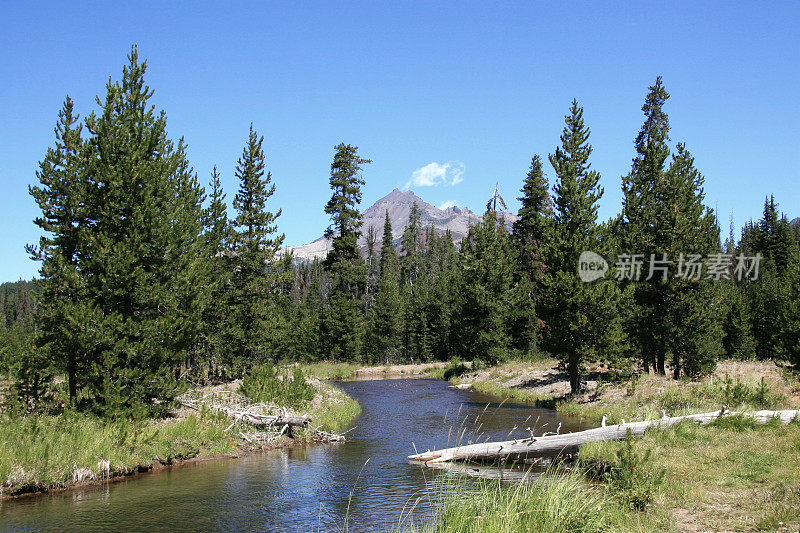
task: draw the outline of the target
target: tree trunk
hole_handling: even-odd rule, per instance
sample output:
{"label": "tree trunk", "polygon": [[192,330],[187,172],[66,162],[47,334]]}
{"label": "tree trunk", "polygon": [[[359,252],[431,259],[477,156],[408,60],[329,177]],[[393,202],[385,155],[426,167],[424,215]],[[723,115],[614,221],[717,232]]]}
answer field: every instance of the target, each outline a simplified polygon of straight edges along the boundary
{"label": "tree trunk", "polygon": [[666,375],[665,366],[665,359],[663,351],[659,350],[657,358],[657,366],[656,373],[660,375]]}
{"label": "tree trunk", "polygon": [[761,411],[746,413],[721,411],[674,417],[664,417],[660,419],[620,424],[560,435],[552,435],[500,442],[490,442],[468,445],[411,455],[408,459],[433,464],[451,461],[468,460],[476,461],[519,460],[541,457],[553,457],[578,451],[580,446],[588,442],[601,441],[624,440],[629,432],[635,436],[643,435],[650,427],[668,427],[684,421],[690,421],[700,424],[707,424],[724,415],[740,415],[755,419],[758,423],[765,424],[778,417],[782,423],[787,424],[800,417],[800,410],[784,410],[782,411]]}
{"label": "tree trunk", "polygon": [[581,392],[582,388],[582,378],[580,370],[580,366],[576,360],[576,356],[573,354],[570,355],[571,359],[568,368],[569,377],[571,389],[571,393],[574,394]]}
{"label": "tree trunk", "polygon": [[74,406],[76,401],[76,381],[75,358],[74,353],[69,353],[67,365],[68,379],[69,399],[70,405]]}

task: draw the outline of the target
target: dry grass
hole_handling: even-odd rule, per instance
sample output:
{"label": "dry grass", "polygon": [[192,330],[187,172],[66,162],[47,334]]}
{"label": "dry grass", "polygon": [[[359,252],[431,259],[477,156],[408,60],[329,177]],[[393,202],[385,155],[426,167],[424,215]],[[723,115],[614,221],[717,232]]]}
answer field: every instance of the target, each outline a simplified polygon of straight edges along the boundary
{"label": "dry grass", "polygon": [[677,415],[719,409],[723,403],[730,409],[773,408],[786,408],[800,406],[800,380],[771,361],[722,361],[714,374],[698,381],[676,380],[669,377],[646,374],[624,382],[603,381],[604,367],[589,367],[591,378],[587,383],[587,391],[577,396],[569,396],[570,389],[566,376],[558,370],[556,361],[552,359],[535,361],[514,361],[489,368],[459,373],[449,379],[455,384],[465,384],[477,391],[543,407],[557,408],[561,413],[598,421],[605,415],[610,423],[660,417],[663,410],[672,415]]}
{"label": "dry grass", "polygon": [[677,380],[664,376],[646,375],[621,383],[601,383],[595,391],[559,403],[558,410],[562,413],[599,421],[604,416],[612,423],[628,420],[640,420],[660,417],[663,411],[672,416],[719,409],[723,404],[732,410],[773,409],[790,408],[800,405],[798,394],[800,383],[773,362],[761,361],[724,361],[719,364],[715,373],[697,381]]}

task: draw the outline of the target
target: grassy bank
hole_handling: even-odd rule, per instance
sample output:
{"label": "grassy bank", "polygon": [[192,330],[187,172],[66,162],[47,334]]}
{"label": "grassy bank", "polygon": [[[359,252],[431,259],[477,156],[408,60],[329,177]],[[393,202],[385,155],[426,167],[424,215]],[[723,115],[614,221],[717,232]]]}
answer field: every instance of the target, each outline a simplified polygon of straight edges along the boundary
{"label": "grassy bank", "polygon": [[[776,422],[760,426],[745,417],[727,417],[705,427],[687,423],[669,429],[651,430],[643,437],[626,442],[592,443],[581,448],[578,465],[601,493],[612,497],[639,531],[652,527],[679,531],[740,530],[797,531],[800,527],[800,421],[784,426]],[[552,362],[542,361],[534,363],[514,362],[487,369],[457,371],[450,380],[469,384],[472,389],[540,406],[553,407],[563,414],[599,421],[605,415],[610,423],[656,418],[664,412],[675,415],[717,410],[723,405],[732,410],[784,409],[800,407],[800,386],[797,376],[770,362],[723,361],[713,374],[697,381],[675,380],[660,376],[645,375],[621,382],[604,381],[602,371],[592,372],[588,392],[570,397],[565,379]],[[534,511],[518,508],[525,498],[499,493],[493,499],[480,492],[476,501],[465,505],[481,505],[492,512],[510,515]],[[491,531],[479,527],[476,520],[470,531]],[[458,504],[448,511],[459,517]]]}
{"label": "grassy bank", "polygon": [[[786,426],[776,423],[759,426],[749,419],[733,416],[704,427],[687,423],[668,429],[651,431],[631,444],[640,454],[648,456],[648,468],[665,472],[664,485],[653,505],[667,511],[674,528],[680,531],[736,530],[797,531],[800,527],[800,423],[794,422]],[[580,461],[589,471],[604,472],[614,462],[625,442],[589,443],[580,450]]]}
{"label": "grassy bank", "polygon": [[167,464],[177,459],[237,453],[239,442],[223,431],[230,424],[227,420],[210,414],[194,415],[179,420],[147,421],[118,420],[113,422],[75,413],[66,413],[58,416],[29,416],[0,419],[0,496],[43,491],[131,473],[151,468],[156,464]]}
{"label": "grassy bank", "polygon": [[435,374],[446,367],[446,363],[439,362],[429,363],[388,365],[365,366],[352,363],[323,361],[315,363],[310,363],[301,365],[307,375],[323,380],[343,381],[358,379],[393,379],[409,377],[439,377]]}
{"label": "grassy bank", "polygon": [[312,424],[314,428],[318,427],[324,431],[339,433],[347,429],[361,412],[361,408],[358,402],[349,396],[337,387],[323,383],[317,383],[318,392],[311,404],[307,414],[312,418]]}
{"label": "grassy bank", "polygon": [[725,361],[720,363],[715,373],[698,381],[676,380],[661,376],[646,375],[620,383],[600,383],[594,391],[559,403],[557,409],[564,414],[599,420],[605,415],[610,423],[614,423],[623,420],[639,420],[659,417],[663,411],[671,416],[717,410],[724,404],[730,410],[749,411],[763,409],[779,409],[797,407],[800,387],[797,377],[770,362]]}
{"label": "grassy bank", "polygon": [[453,479],[440,485],[433,494],[438,511],[434,522],[425,525],[403,524],[399,531],[427,533],[447,532],[504,533],[533,531],[538,532],[592,532],[663,531],[668,525],[666,514],[657,512],[640,513],[632,510],[608,487],[590,483],[576,471],[564,474],[552,474],[530,483],[509,484],[495,481],[466,482],[462,479]]}
{"label": "grassy bank", "polygon": [[558,380],[550,381],[550,373],[557,373],[555,359],[546,358],[541,360],[529,361],[514,360],[490,367],[484,367],[474,362],[451,361],[446,367],[430,370],[429,375],[435,378],[447,380],[456,385],[467,386],[474,390],[485,394],[503,397],[516,402],[530,404],[538,407],[555,408],[559,397],[564,396],[567,391]]}
{"label": "grassy bank", "polygon": [[593,370],[587,383],[587,391],[578,395],[570,395],[568,377],[558,370],[556,361],[547,359],[533,362],[514,361],[476,371],[461,363],[453,363],[441,372],[443,378],[457,384],[464,384],[477,391],[540,407],[553,408],[566,415],[599,421],[606,415],[608,423],[657,418],[664,412],[673,416],[720,409],[723,404],[730,410],[782,409],[800,405],[800,383],[796,377],[772,362],[740,361],[722,361],[714,373],[699,380],[675,380],[665,376],[645,375],[622,381],[613,381],[599,369]]}
{"label": "grassy bank", "polygon": [[[230,418],[203,410],[197,413],[180,410],[171,418],[160,420],[106,420],[95,416],[69,412],[57,415],[0,416],[0,497],[39,492],[68,487],[148,470],[156,466],[198,457],[213,457],[245,454],[251,449],[240,435],[240,431],[249,431],[240,423],[232,428]],[[358,403],[336,387],[311,379],[308,383],[287,388],[280,393],[292,395],[292,409],[312,417],[312,426],[305,430],[296,431],[293,440],[286,437],[276,441],[276,445],[303,444],[312,440],[312,430],[318,428],[328,432],[342,432],[361,411]],[[280,395],[273,398],[277,405],[288,405]],[[238,382],[220,388],[240,389]]]}

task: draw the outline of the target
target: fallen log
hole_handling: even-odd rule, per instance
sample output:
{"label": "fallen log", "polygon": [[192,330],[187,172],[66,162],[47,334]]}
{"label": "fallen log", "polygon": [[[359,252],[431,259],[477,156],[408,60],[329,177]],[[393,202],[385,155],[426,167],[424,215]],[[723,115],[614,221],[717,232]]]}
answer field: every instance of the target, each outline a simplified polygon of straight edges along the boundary
{"label": "fallen log", "polygon": [[236,418],[251,425],[260,427],[281,426],[287,426],[294,427],[299,426],[303,427],[308,425],[313,420],[307,416],[264,415],[244,413],[228,413],[232,418]]}
{"label": "fallen log", "polygon": [[731,412],[724,408],[720,411],[674,417],[664,416],[659,419],[606,426],[572,433],[543,436],[499,442],[490,442],[471,444],[410,455],[410,460],[423,462],[430,465],[452,461],[475,461],[522,460],[541,457],[554,457],[564,454],[577,452],[580,446],[588,442],[601,441],[624,440],[629,430],[635,436],[643,435],[647,429],[658,427],[668,427],[684,421],[690,421],[700,424],[707,424],[723,416],[742,415],[763,424],[777,418],[786,425],[800,416],[800,410],[792,410],[744,412]]}
{"label": "fallen log", "polygon": [[298,426],[305,427],[313,420],[309,416],[292,415],[285,409],[275,406],[263,404],[252,404],[246,397],[229,391],[223,390],[200,395],[196,390],[178,398],[179,402],[185,407],[195,410],[204,407],[211,411],[222,413],[231,418],[234,422],[241,421],[257,427],[275,427],[286,426],[290,428]]}

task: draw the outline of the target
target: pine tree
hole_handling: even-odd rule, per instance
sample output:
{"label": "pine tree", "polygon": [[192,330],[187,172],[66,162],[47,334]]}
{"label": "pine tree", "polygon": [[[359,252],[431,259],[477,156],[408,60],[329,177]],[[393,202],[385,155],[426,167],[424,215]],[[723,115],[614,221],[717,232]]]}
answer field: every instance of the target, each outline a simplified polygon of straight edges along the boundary
{"label": "pine tree", "polygon": [[515,243],[520,253],[520,259],[527,274],[530,278],[541,277],[543,268],[542,259],[545,238],[552,222],[553,210],[553,202],[549,192],[549,187],[547,179],[544,175],[540,158],[537,154],[532,160],[530,169],[525,179],[521,190],[522,196],[518,199],[521,203],[517,221],[513,223],[513,234]]}
{"label": "pine tree", "polygon": [[238,161],[235,174],[239,181],[239,189],[232,203],[238,214],[233,222],[232,265],[232,277],[230,291],[230,322],[226,327],[229,337],[227,343],[229,351],[228,359],[237,373],[259,363],[276,360],[279,355],[275,350],[275,338],[282,333],[277,328],[280,322],[279,312],[274,293],[276,286],[282,279],[275,257],[284,239],[284,234],[277,234],[276,220],[283,213],[280,209],[274,213],[268,209],[268,202],[275,190],[270,171],[265,173],[265,155],[262,147],[263,141],[251,124],[247,143]]}
{"label": "pine tree", "polygon": [[547,240],[551,243],[547,256],[548,272],[544,275],[549,297],[542,303],[542,313],[547,324],[544,341],[550,352],[557,357],[568,374],[572,391],[577,392],[583,389],[584,366],[587,361],[612,358],[624,348],[624,339],[619,312],[620,293],[615,283],[583,283],[576,274],[579,255],[584,251],[593,251],[601,248],[597,225],[597,203],[604,191],[599,185],[600,174],[590,169],[589,157],[593,149],[588,142],[590,131],[584,124],[582,109],[574,99],[561,137],[562,146],[548,157],[557,175],[554,190],[555,217]]}
{"label": "pine tree", "polygon": [[369,318],[368,331],[368,351],[370,355],[370,362],[375,363],[382,361],[387,364],[396,363],[400,352],[402,326],[401,303],[399,284],[399,265],[393,243],[392,224],[386,211],[379,265],[379,281],[374,305]]}
{"label": "pine tree", "polygon": [[[31,353],[32,360],[23,365],[29,378],[39,372],[34,381],[43,385],[49,382],[51,363],[57,371],[66,373],[70,404],[74,404],[77,394],[79,377],[85,372],[85,356],[82,352],[82,339],[84,328],[81,322],[84,292],[78,265],[80,244],[88,225],[86,206],[87,187],[86,183],[84,143],[79,117],[74,111],[74,103],[68,96],[61,110],[55,130],[57,144],[48,151],[37,172],[39,184],[28,188],[42,212],[33,222],[45,233],[40,239],[38,247],[27,247],[33,258],[42,262],[40,288],[35,323],[39,325],[35,351]],[[32,395],[39,398],[38,385]]]}
{"label": "pine tree", "polygon": [[513,237],[518,256],[519,270],[519,289],[524,295],[520,302],[520,306],[515,309],[516,319],[512,330],[516,343],[523,353],[529,353],[535,350],[539,340],[538,318],[535,311],[536,303],[540,299],[543,286],[543,278],[546,268],[543,257],[546,244],[545,239],[552,221],[553,205],[548,183],[542,169],[542,164],[539,156],[535,155],[532,160],[530,169],[524,181],[520,196],[521,207],[518,213],[518,218],[513,225]]}
{"label": "pine tree", "polygon": [[397,254],[394,245],[393,231],[390,218],[386,209],[381,245],[379,264],[379,275],[382,280],[387,275],[391,275],[394,273],[399,273],[399,266]]}
{"label": "pine tree", "polygon": [[317,258],[313,262],[304,264],[298,269],[300,282],[297,307],[293,330],[291,350],[295,360],[314,361],[323,358],[323,294],[324,278],[326,274]]}
{"label": "pine tree", "polygon": [[[631,172],[623,178],[622,188],[623,192],[622,218],[619,227],[620,243],[627,254],[641,254],[645,258],[658,255],[658,245],[654,228],[658,227],[659,207],[658,195],[663,186],[666,162],[669,156],[669,118],[662,108],[669,96],[659,75],[654,85],[649,87],[649,91],[642,109],[645,116],[645,121],[635,140],[636,156],[633,160]],[[659,359],[658,348],[667,342],[660,333],[661,319],[654,316],[663,303],[658,299],[662,296],[650,283],[641,283],[634,287],[635,312],[627,328],[636,344],[646,371],[650,368],[664,374],[664,356]]]}
{"label": "pine tree", "polygon": [[422,256],[422,278],[417,282],[423,293],[421,309],[425,316],[426,336],[426,357],[442,360],[451,359],[454,355],[454,338],[453,317],[456,307],[456,293],[458,289],[457,281],[459,277],[460,265],[459,258],[450,232],[438,233],[432,223],[424,234],[425,247]]}
{"label": "pine tree", "polygon": [[426,297],[424,281],[421,277],[423,273],[423,253],[424,249],[419,205],[415,201],[411,208],[408,222],[404,230],[401,240],[401,246],[402,254],[400,260],[401,281],[403,300],[403,349],[404,359],[411,362],[428,360],[430,353],[427,318],[423,312]]}
{"label": "pine tree", "polygon": [[[712,285],[716,282],[706,279],[696,280],[673,277],[665,283],[654,282],[651,287],[660,294],[658,300],[664,303],[653,314],[660,319],[656,326],[670,342],[655,348],[658,370],[663,370],[667,349],[671,349],[673,373],[676,380],[682,372],[691,376],[712,371],[723,351],[720,319],[726,313],[723,305],[724,289]],[[706,256],[719,251],[719,229],[713,212],[704,205],[703,177],[694,166],[694,159],[683,144],[678,144],[663,181],[664,187],[659,193],[658,224],[655,228],[658,253],[675,258],[688,249]]]}
{"label": "pine tree", "polygon": [[210,193],[208,206],[203,213],[203,226],[204,250],[203,254],[204,282],[203,325],[201,339],[202,344],[201,353],[207,366],[208,377],[212,377],[215,373],[214,367],[222,362],[224,327],[226,320],[227,307],[225,303],[232,272],[229,254],[232,239],[231,226],[227,214],[226,198],[216,166],[214,166],[209,186]]}
{"label": "pine tree", "polygon": [[470,233],[462,243],[461,258],[463,271],[458,289],[459,299],[458,310],[454,319],[458,329],[457,347],[462,354],[471,354],[484,363],[495,364],[508,358],[510,344],[509,313],[517,305],[513,298],[515,294],[515,261],[508,235],[498,223],[497,214],[489,210],[484,216],[482,222],[471,228]]}
{"label": "pine tree", "polygon": [[362,166],[371,162],[358,156],[356,147],[342,143],[335,147],[336,152],[331,166],[330,183],[332,195],[325,208],[326,214],[330,215],[332,224],[326,232],[326,237],[333,238],[332,248],[325,261],[325,266],[331,277],[331,288],[326,315],[324,319],[326,343],[330,350],[332,360],[357,360],[361,358],[364,346],[364,313],[363,298],[365,290],[367,269],[358,246],[362,217],[358,208],[362,197],[361,188],[365,183],[361,173]]}
{"label": "pine tree", "polygon": [[794,237],[792,229],[785,215],[779,215],[778,206],[772,195],[765,200],[762,218],[758,223],[753,246],[755,251],[762,254],[765,268],[772,269],[780,275],[790,269],[797,262],[797,243]]}
{"label": "pine tree", "polygon": [[403,282],[408,285],[413,286],[414,281],[418,278],[421,272],[422,252],[422,235],[421,216],[419,206],[416,201],[412,205],[409,216],[409,219],[403,233],[401,240],[401,246],[402,254],[400,263]]}
{"label": "pine tree", "polygon": [[799,251],[786,216],[778,213],[778,205],[772,196],[765,200],[763,215],[758,223],[745,226],[739,249],[748,251],[750,255],[760,254],[763,258],[759,267],[758,279],[753,281],[747,289],[748,299],[751,308],[752,328],[756,346],[756,353],[759,358],[796,359],[797,344],[792,338],[793,334],[800,326],[800,315],[795,314],[796,307],[791,295],[796,291],[798,266],[800,262]]}
{"label": "pine tree", "polygon": [[[671,358],[674,375],[695,374],[711,370],[722,350],[719,315],[724,315],[720,291],[713,288],[710,281],[680,278],[676,276],[681,256],[688,257],[693,254],[703,257],[716,252],[720,246],[718,225],[713,212],[704,206],[703,177],[694,166],[694,159],[683,144],[678,144],[669,164],[669,119],[662,108],[669,96],[659,76],[650,88],[643,108],[645,120],[635,141],[637,154],[633,161],[631,172],[623,178],[623,216],[615,226],[618,232],[617,239],[626,254],[640,254],[645,264],[643,278],[633,285],[634,303],[627,327],[645,369],[665,374],[667,360]],[[672,276],[665,277],[654,269],[657,261],[666,261],[660,265],[672,266]]]}
{"label": "pine tree", "polygon": [[176,372],[189,348],[196,345],[201,308],[197,304],[201,248],[202,191],[187,160],[183,140],[175,144],[167,138],[165,113],[159,113],[148,103],[153,91],[143,82],[147,62],[140,62],[134,46],[120,82],[109,82],[99,115],[92,113],[87,119],[86,174],[88,178],[87,217],[91,222],[91,230],[81,243],[79,251],[81,276],[85,283],[87,312],[82,318],[84,331],[89,332],[82,342],[86,362],[90,367],[84,380],[90,407],[105,414],[132,413],[136,415],[165,409],[177,391]]}
{"label": "pine tree", "polygon": [[364,299],[365,303],[365,315],[367,315],[374,304],[375,295],[379,281],[380,267],[379,263],[377,233],[374,226],[370,226],[367,230],[365,242],[367,250],[366,259],[366,278]]}

